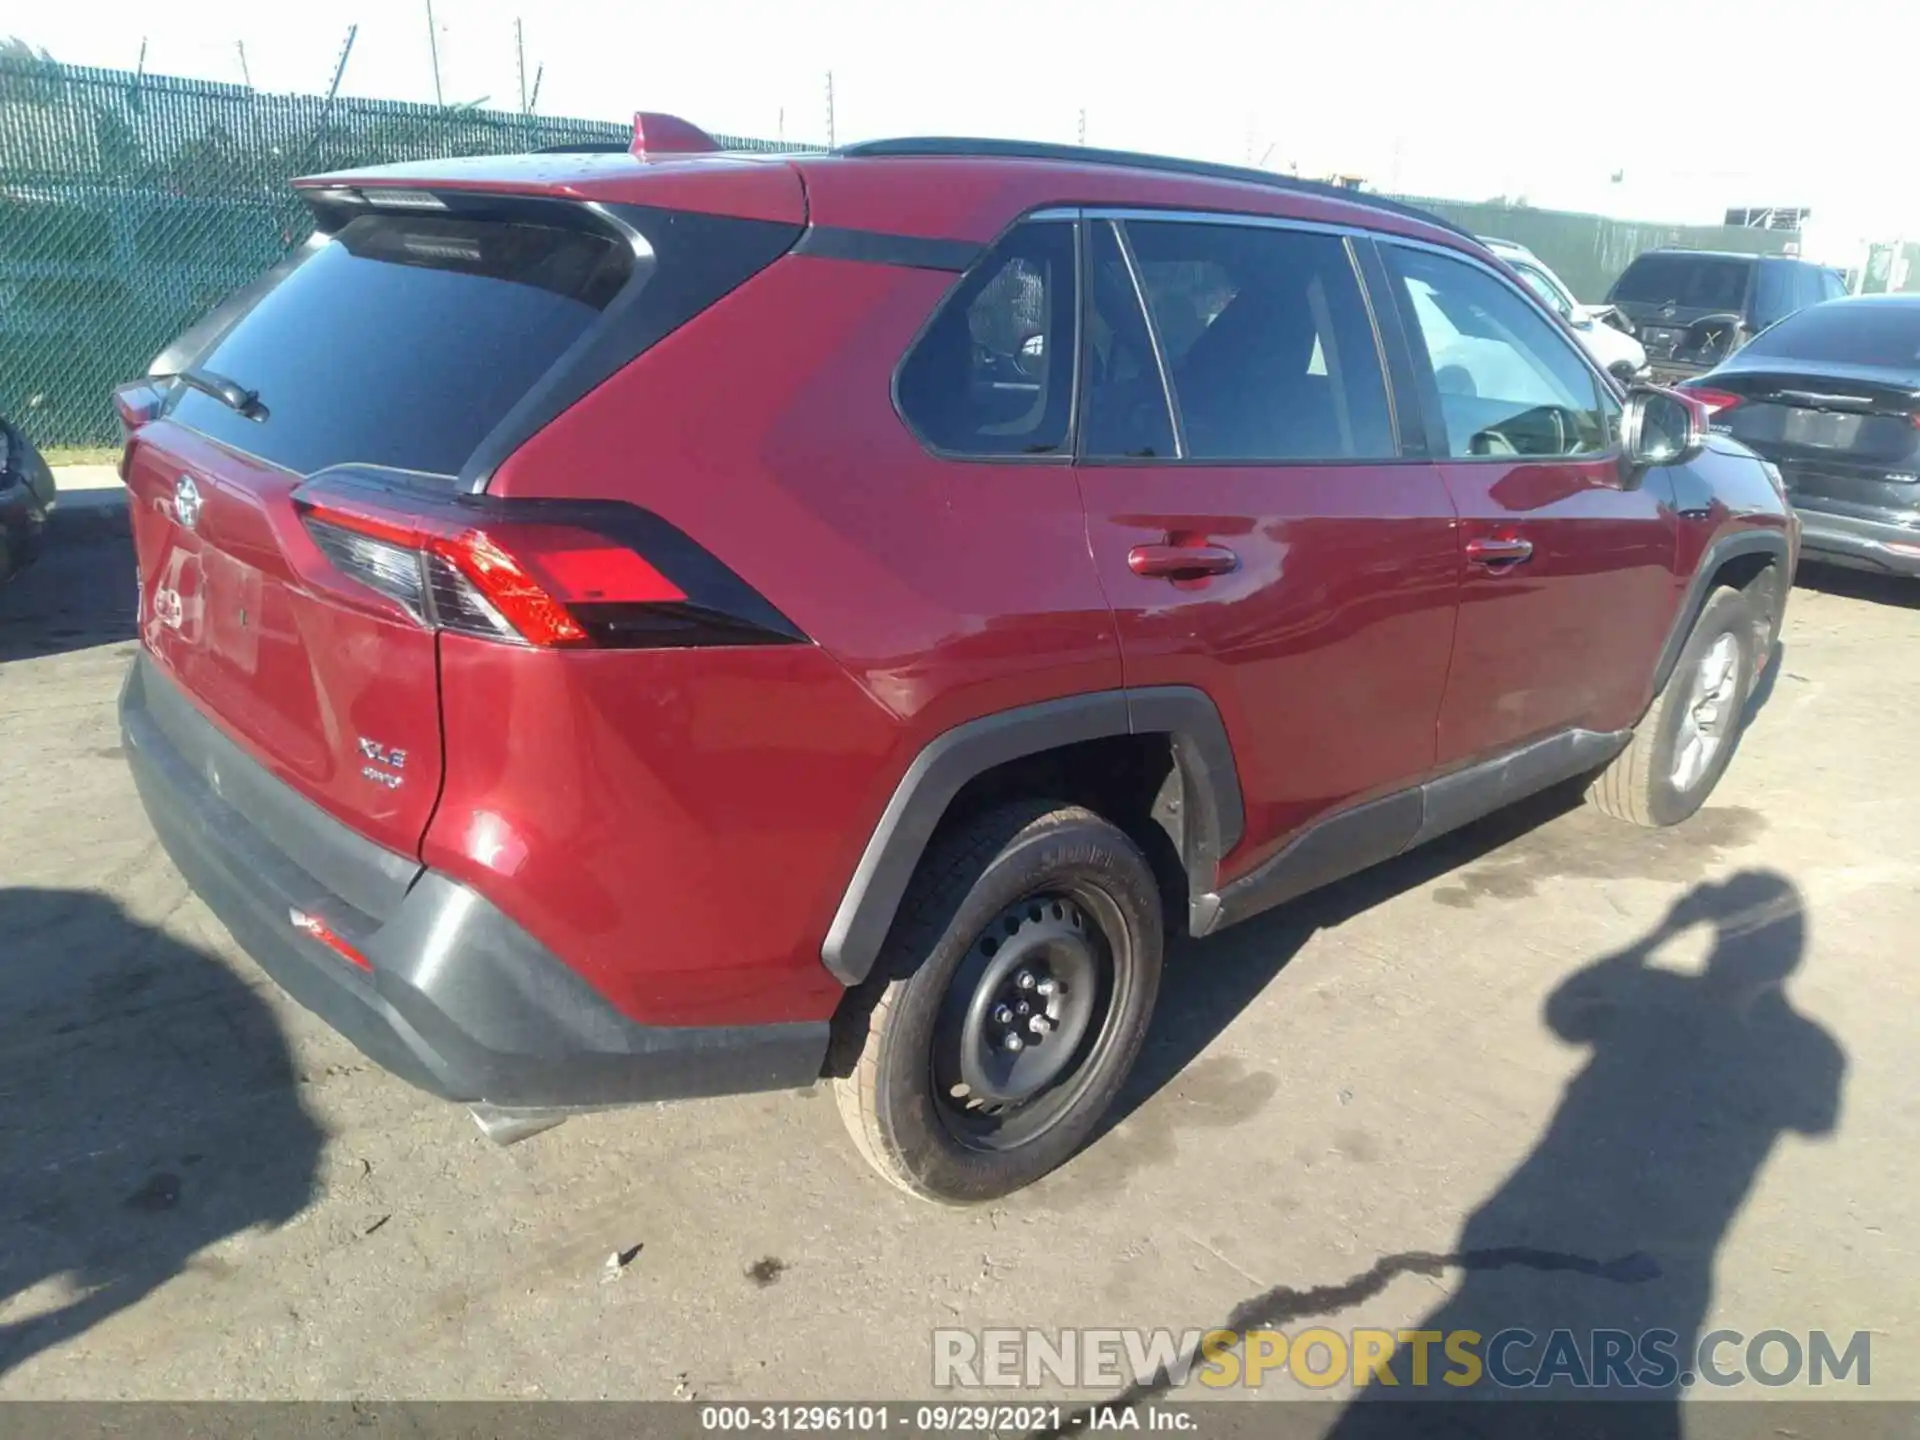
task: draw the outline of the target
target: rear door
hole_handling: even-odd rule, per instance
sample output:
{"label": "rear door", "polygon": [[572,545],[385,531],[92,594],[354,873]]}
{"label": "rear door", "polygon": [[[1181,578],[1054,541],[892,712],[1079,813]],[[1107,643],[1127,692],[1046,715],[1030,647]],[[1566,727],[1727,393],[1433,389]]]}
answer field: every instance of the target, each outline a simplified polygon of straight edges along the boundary
{"label": "rear door", "polygon": [[1246,804],[1246,841],[1227,869],[1239,874],[1324,812],[1417,782],[1434,766],[1434,727],[1450,652],[1458,580],[1453,508],[1436,471],[1424,458],[1402,458],[1372,313],[1356,278],[1351,240],[1334,233],[1226,217],[1158,218],[1140,214],[1089,219],[1090,305],[1082,372],[1081,480],[1094,559],[1116,617],[1128,687],[1181,684],[1203,688],[1218,704],[1232,742]]}
{"label": "rear door", "polygon": [[1568,727],[1608,731],[1632,724],[1673,611],[1676,528],[1667,479],[1657,472],[1642,484],[1624,481],[1618,455],[1619,404],[1578,349],[1506,278],[1467,257],[1383,240],[1379,243],[1402,311],[1439,468],[1460,517],[1461,608],[1438,730],[1438,761],[1443,765],[1486,757]]}
{"label": "rear door", "polygon": [[[303,526],[289,498],[305,478],[337,466],[375,467],[413,485],[452,490],[455,476],[496,424],[592,326],[631,274],[632,247],[604,230],[421,213],[366,214],[352,220],[267,293],[193,367],[212,390],[232,382],[225,399],[176,381],[162,417],[142,427],[130,442],[127,471],[141,579],[140,640],[160,666],[200,707],[274,773],[375,842],[415,852],[438,795],[442,758],[435,634],[408,605],[348,575]],[[406,552],[374,546],[360,559],[406,567]]]}

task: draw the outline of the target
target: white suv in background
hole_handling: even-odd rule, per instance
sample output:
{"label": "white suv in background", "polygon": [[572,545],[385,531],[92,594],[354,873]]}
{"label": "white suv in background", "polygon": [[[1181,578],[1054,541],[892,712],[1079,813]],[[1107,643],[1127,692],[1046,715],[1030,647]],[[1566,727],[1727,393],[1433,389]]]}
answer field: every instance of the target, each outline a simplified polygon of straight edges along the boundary
{"label": "white suv in background", "polygon": [[1481,236],[1482,243],[1512,269],[1543,303],[1560,314],[1596,361],[1624,383],[1643,376],[1647,369],[1646,353],[1640,342],[1605,319],[1613,307],[1581,305],[1563,281],[1540,259],[1525,247],[1511,241]]}

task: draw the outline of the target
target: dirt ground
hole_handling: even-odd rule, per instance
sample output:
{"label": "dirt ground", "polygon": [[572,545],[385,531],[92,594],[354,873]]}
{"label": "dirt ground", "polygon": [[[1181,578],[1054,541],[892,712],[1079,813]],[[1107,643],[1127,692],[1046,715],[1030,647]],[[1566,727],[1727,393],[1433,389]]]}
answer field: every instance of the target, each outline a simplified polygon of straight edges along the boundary
{"label": "dirt ground", "polygon": [[1920,589],[1826,574],[1795,590],[1779,662],[1727,778],[1701,815],[1675,832],[1638,832],[1554,795],[1205,943],[1177,947],[1147,1054],[1119,1124],[1058,1175],[1008,1202],[957,1212],[910,1201],[862,1169],[823,1090],[658,1107],[581,1119],[508,1150],[483,1141],[466,1114],[392,1080],[279,994],[184,887],[150,835],[119,752],[113,698],[131,652],[132,562],[123,542],[97,536],[69,542],[0,599],[0,1397],[926,1397],[938,1327],[1211,1327],[1229,1319],[1391,1328],[1551,1314],[1553,1323],[1872,1333],[1872,1394],[1920,1399],[1916,1175],[1920,1106],[1913,1036],[1920,909]]}

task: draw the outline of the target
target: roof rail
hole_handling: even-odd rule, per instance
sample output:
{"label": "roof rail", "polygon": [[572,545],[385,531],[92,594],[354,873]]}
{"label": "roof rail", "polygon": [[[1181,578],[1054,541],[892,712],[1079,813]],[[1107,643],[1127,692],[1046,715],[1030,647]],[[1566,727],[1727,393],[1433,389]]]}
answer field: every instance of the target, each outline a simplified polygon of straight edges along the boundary
{"label": "roof rail", "polygon": [[1426,223],[1478,243],[1472,232],[1429,211],[1380,196],[1326,183],[1275,174],[1264,170],[1167,156],[1048,143],[984,138],[944,137],[917,137],[862,142],[838,148],[833,154],[852,157],[991,158],[1035,159],[1066,163],[1116,166],[1231,181],[1337,200]]}

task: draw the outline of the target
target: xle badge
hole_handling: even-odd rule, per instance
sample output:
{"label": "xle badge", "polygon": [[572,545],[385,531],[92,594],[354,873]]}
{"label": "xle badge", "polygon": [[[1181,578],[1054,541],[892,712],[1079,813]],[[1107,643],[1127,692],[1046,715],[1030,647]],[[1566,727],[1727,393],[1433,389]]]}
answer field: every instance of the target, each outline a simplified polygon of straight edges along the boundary
{"label": "xle badge", "polygon": [[361,773],[364,779],[389,789],[398,789],[403,782],[403,777],[399,772],[404,770],[408,753],[402,749],[392,749],[368,737],[358,737],[358,746],[361,756],[370,763],[363,765]]}

